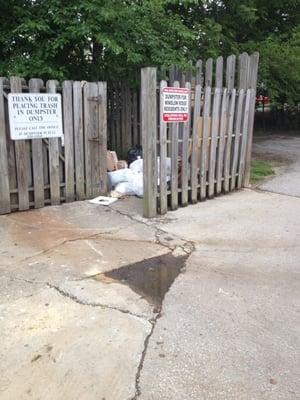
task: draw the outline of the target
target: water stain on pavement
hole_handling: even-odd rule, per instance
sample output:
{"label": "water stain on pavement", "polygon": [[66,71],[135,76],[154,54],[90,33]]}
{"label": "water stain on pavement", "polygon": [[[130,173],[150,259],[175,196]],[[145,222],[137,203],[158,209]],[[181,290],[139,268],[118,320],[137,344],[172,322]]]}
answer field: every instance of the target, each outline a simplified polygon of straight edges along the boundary
{"label": "water stain on pavement", "polygon": [[97,275],[94,279],[107,283],[112,282],[117,282],[128,285],[131,289],[140,295],[159,310],[165,295],[176,278],[182,270],[188,256],[187,255],[176,257],[170,253],[162,255],[124,266],[120,268]]}

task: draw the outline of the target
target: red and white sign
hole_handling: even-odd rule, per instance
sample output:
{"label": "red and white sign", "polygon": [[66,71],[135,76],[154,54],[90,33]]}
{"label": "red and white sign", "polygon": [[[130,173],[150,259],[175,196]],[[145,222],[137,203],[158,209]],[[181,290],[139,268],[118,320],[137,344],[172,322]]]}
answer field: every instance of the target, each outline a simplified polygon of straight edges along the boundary
{"label": "red and white sign", "polygon": [[167,123],[172,122],[186,122],[189,117],[189,104],[190,90],[186,88],[166,87],[162,89],[163,115],[163,121]]}

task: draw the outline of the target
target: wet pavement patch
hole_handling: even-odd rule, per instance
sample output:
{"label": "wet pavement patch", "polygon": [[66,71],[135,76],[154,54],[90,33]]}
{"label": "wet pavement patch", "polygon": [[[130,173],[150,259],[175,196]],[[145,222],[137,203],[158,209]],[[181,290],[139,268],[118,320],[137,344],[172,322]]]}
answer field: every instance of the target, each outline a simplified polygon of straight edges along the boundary
{"label": "wet pavement patch", "polygon": [[166,293],[176,278],[182,270],[188,255],[177,257],[174,256],[170,253],[164,255],[151,258],[142,261],[127,265],[97,276],[94,279],[109,282],[117,282],[128,285],[131,289],[140,295],[159,310]]}

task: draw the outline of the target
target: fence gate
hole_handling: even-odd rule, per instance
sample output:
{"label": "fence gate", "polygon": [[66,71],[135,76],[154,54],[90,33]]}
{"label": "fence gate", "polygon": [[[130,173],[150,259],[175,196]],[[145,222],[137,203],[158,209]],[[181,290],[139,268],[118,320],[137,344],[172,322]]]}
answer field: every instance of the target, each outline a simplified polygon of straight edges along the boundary
{"label": "fence gate", "polygon": [[[149,217],[166,213],[168,208],[174,210],[182,206],[216,196],[249,185],[250,169],[258,61],[258,53],[251,54],[243,53],[238,57],[238,68],[236,68],[236,55],[231,55],[226,59],[226,68],[223,68],[223,57],[218,57],[216,61],[209,59],[204,63],[199,59],[194,69],[184,73],[171,69],[168,77],[157,84],[157,72],[155,68],[143,68],[141,76],[141,126],[144,160],[144,216]],[[163,117],[164,107],[164,88],[174,86],[167,91],[175,93],[174,89],[180,87],[190,94],[186,103],[188,118],[185,122],[165,122]],[[180,106],[174,95],[174,104]]]}
{"label": "fence gate", "polygon": [[[81,200],[103,194],[107,192],[106,173],[107,126],[106,105],[106,82],[84,82],[64,81],[60,87],[56,80],[49,80],[45,85],[41,79],[30,79],[28,84],[22,79],[18,77],[13,77],[9,79],[0,78],[0,215],[16,210],[24,210],[43,207],[48,204],[55,205],[76,200]],[[10,139],[7,97],[9,92],[20,93],[37,92],[62,93],[63,138],[58,138],[23,140],[14,141]]]}

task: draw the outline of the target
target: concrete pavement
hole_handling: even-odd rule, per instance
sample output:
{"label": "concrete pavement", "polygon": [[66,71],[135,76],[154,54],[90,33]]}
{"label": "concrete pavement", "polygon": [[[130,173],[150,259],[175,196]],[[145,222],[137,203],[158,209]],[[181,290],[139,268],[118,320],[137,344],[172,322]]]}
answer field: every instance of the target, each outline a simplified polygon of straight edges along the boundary
{"label": "concrete pavement", "polygon": [[247,190],[177,211],[175,221],[168,224],[168,231],[175,235],[179,233],[189,240],[194,241],[196,249],[187,262],[185,273],[179,276],[165,297],[161,316],[157,322],[149,343],[139,383],[140,398],[144,400],[159,400],[246,399],[295,399],[300,397],[300,356],[300,322],[299,318],[300,304],[299,292],[300,286],[299,272],[300,248],[300,199],[269,193],[262,193]]}
{"label": "concrete pavement", "polygon": [[276,176],[272,177],[259,186],[263,190],[294,196],[300,197],[300,137],[293,137],[281,135],[282,136],[273,136],[270,138],[264,138],[256,139],[253,149],[255,155],[261,158],[275,162],[275,166]]}
{"label": "concrete pavement", "polygon": [[[299,278],[300,256],[300,198],[262,191],[246,190],[180,209],[155,220],[144,220],[141,216],[141,201],[135,198],[119,201],[109,208],[83,202],[0,216],[0,326],[2,345],[0,349],[0,399],[121,400],[250,399],[260,400],[295,399],[300,397],[300,322]],[[187,257],[184,269],[174,282],[165,297],[161,311],[148,295],[154,284],[164,288],[168,273],[166,267],[155,282],[155,263],[161,260],[172,264]],[[149,265],[149,287],[119,277],[112,272],[145,266],[144,259]]]}

